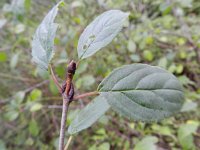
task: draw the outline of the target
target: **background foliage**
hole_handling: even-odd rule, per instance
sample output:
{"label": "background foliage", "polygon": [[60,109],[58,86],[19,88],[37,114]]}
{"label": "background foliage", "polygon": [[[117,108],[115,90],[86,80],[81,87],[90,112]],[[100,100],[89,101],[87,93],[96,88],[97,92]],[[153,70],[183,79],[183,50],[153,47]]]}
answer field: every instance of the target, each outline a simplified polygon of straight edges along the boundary
{"label": "background foliage", "polygon": [[[176,75],[184,86],[186,96],[186,100],[181,113],[175,116],[157,123],[147,124],[140,122],[131,122],[119,116],[115,112],[111,111],[101,118],[97,124],[75,136],[71,145],[71,149],[107,150],[112,149],[123,150],[132,149],[141,150],[145,149],[154,150],[158,149],[175,150],[183,149],[188,150],[200,149],[200,108],[200,27],[200,2],[197,0],[153,0],[125,0],[67,0],[65,6],[60,9],[59,14],[55,21],[60,23],[55,41],[56,49],[56,54],[53,60],[55,69],[60,79],[64,79],[65,74],[66,64],[71,58],[78,60],[76,49],[79,36],[83,30],[96,16],[109,9],[119,9],[130,12],[129,22],[126,23],[127,28],[123,29],[110,45],[88,59],[81,62],[79,67],[75,76],[76,94],[92,91],[96,90],[97,86],[102,80],[106,76],[115,68],[124,65],[138,62],[161,66]],[[57,2],[56,0],[14,0],[13,2],[5,0],[0,0],[0,7],[0,107],[0,122],[1,126],[0,135],[0,149],[27,149],[34,150],[39,149],[48,150],[57,148],[61,111],[61,98],[56,88],[47,73],[38,68],[31,63],[31,42],[33,34],[38,25],[47,13]],[[91,99],[88,98],[72,104],[67,122],[70,123],[78,111],[88,103]]]}

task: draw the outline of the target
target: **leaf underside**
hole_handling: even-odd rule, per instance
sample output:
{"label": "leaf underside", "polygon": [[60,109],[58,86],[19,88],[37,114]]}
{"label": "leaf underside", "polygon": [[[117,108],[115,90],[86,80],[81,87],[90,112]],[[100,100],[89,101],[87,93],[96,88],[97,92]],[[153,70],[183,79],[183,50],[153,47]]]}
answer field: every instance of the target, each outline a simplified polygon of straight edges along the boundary
{"label": "leaf underside", "polygon": [[77,116],[75,118],[70,125],[68,129],[68,133],[70,134],[74,134],[80,131],[89,127],[99,119],[110,107],[105,98],[101,96],[97,96],[95,99],[79,112]]}
{"label": "leaf underside", "polygon": [[32,45],[32,54],[33,60],[39,67],[44,69],[46,70],[48,69],[48,65],[53,57],[55,52],[54,51],[54,40],[56,33],[57,27],[58,29],[58,24],[54,23],[54,20],[57,14],[58,10],[58,6],[62,3],[62,1],[52,8],[43,20],[41,24],[37,28],[33,38]]}
{"label": "leaf underside", "polygon": [[115,36],[119,33],[123,26],[124,22],[128,17],[129,13],[125,13],[119,10],[110,10],[105,12],[99,16],[91,23],[87,26],[81,35],[79,40],[77,49],[79,58],[82,59],[86,58],[92,55],[102,48],[104,47],[112,41]]}
{"label": "leaf underside", "polygon": [[174,75],[158,67],[146,65],[147,64],[134,64],[130,65],[124,66],[115,70],[106,78],[102,82],[99,86],[98,89],[101,95],[107,99],[110,105],[113,110],[128,118],[135,120],[146,121],[144,122],[158,121],[167,117],[168,117],[177,112],[181,109],[183,103],[184,95],[181,85]]}

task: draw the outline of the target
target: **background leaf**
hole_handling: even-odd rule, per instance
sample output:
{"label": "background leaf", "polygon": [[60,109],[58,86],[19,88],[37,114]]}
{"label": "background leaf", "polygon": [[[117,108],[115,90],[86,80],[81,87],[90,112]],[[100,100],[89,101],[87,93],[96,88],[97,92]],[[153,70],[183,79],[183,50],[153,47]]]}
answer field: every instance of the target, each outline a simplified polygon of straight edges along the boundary
{"label": "background leaf", "polygon": [[188,149],[195,150],[195,146],[193,142],[193,132],[194,134],[198,127],[198,124],[194,123],[187,123],[189,124],[184,124],[179,127],[178,132],[178,139],[183,149],[186,150]]}
{"label": "background leaf", "polygon": [[155,121],[160,120],[173,114],[177,112],[181,109],[184,97],[181,84],[178,81],[175,76],[160,68],[143,64],[134,64],[132,65],[127,65],[117,69],[112,72],[108,77],[103,80],[98,89],[102,96],[106,97],[108,100],[108,102],[115,111],[130,119],[146,121]]}
{"label": "background leaf", "polygon": [[134,149],[135,150],[148,150],[146,149],[151,150],[157,150],[155,143],[159,142],[158,141],[157,137],[151,136],[147,136],[145,137],[140,141],[137,143]]}
{"label": "background leaf", "polygon": [[22,15],[24,12],[24,4],[25,0],[12,0],[11,4],[8,4],[4,5],[3,10],[6,12],[11,12],[16,15]]}
{"label": "background leaf", "polygon": [[34,37],[32,43],[32,53],[33,61],[37,63],[40,67],[47,70],[48,69],[48,65],[51,60],[52,59],[55,52],[54,51],[54,40],[57,28],[58,28],[58,24],[54,23],[54,20],[57,14],[58,10],[58,6],[63,2],[61,1],[55,6],[51,9],[37,29],[34,35]]}
{"label": "background leaf", "polygon": [[31,135],[33,136],[37,136],[39,133],[39,127],[37,123],[34,119],[32,119],[29,124],[29,128],[28,128]]}
{"label": "background leaf", "polygon": [[4,52],[0,52],[0,62],[5,62],[7,59],[7,54]]}
{"label": "background leaf", "polygon": [[83,109],[81,110],[75,118],[70,125],[68,129],[68,133],[70,134],[74,134],[81,131],[81,130],[85,129],[89,127],[99,119],[110,107],[105,98],[101,96],[99,96],[97,97]]}
{"label": "background leaf", "polygon": [[129,13],[125,13],[119,10],[110,10],[106,12],[105,12],[99,16],[90,24],[89,24],[81,35],[79,40],[77,49],[78,51],[78,55],[80,59],[86,58],[92,55],[102,48],[104,47],[112,41],[113,39],[120,31],[121,30],[125,20],[128,18]]}
{"label": "background leaf", "polygon": [[37,111],[41,109],[42,109],[43,105],[39,103],[35,103],[31,106],[30,111],[33,112]]}

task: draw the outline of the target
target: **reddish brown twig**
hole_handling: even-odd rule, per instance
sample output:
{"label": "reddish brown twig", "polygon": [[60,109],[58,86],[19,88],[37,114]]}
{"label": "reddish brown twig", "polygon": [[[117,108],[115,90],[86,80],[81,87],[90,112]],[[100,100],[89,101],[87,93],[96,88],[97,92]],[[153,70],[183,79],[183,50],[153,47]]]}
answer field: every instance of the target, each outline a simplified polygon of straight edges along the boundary
{"label": "reddish brown twig", "polygon": [[[72,60],[69,64],[67,69],[66,82],[66,88],[65,89],[66,95],[70,97],[70,99],[74,99],[73,98],[74,91],[72,82],[74,74],[75,74],[76,68],[76,63]],[[73,93],[70,93],[71,92]]]}
{"label": "reddish brown twig", "polygon": [[95,92],[90,92],[79,95],[78,95],[73,98],[73,100],[77,100],[82,98],[90,96],[94,96],[99,95],[98,91],[93,91]]}
{"label": "reddish brown twig", "polygon": [[76,70],[76,63],[72,60],[69,64],[67,69],[66,82],[65,87],[63,87],[64,89],[61,88],[63,100],[62,114],[61,123],[60,133],[59,144],[59,150],[63,150],[64,148],[64,143],[65,131],[67,115],[68,109],[71,101],[73,100],[74,92],[72,80]]}
{"label": "reddish brown twig", "polygon": [[57,79],[52,68],[52,67],[51,63],[49,66],[50,68],[51,76],[54,82],[58,89],[61,94],[62,92],[62,88]]}

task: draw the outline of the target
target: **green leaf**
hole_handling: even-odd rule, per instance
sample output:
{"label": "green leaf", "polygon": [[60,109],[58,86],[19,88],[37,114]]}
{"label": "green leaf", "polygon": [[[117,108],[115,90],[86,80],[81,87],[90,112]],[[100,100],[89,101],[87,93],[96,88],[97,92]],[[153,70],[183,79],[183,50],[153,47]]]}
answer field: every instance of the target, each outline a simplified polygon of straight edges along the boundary
{"label": "green leaf", "polygon": [[10,61],[10,65],[11,69],[14,69],[16,66],[18,62],[19,54],[20,53],[17,53],[13,55]]}
{"label": "green leaf", "polygon": [[82,88],[89,89],[95,82],[95,78],[91,75],[87,75],[83,76],[83,77],[78,79],[76,83],[76,86],[78,89],[82,87]]}
{"label": "green leaf", "polygon": [[0,19],[0,30],[7,22],[7,20],[5,19]]}
{"label": "green leaf", "polygon": [[24,4],[25,0],[12,0],[11,4],[5,4],[3,8],[4,11],[7,12],[11,12],[16,15],[20,15],[24,14]]}
{"label": "green leaf", "polygon": [[133,40],[129,40],[128,43],[128,47],[127,47],[129,51],[129,52],[133,52],[134,53],[135,52],[137,47],[136,46],[135,42]]}
{"label": "green leaf", "polygon": [[98,148],[98,150],[110,150],[110,144],[107,142],[105,142],[101,144]]}
{"label": "green leaf", "polygon": [[109,44],[120,31],[121,30],[126,19],[128,18],[129,14],[130,13],[125,13],[119,10],[110,10],[105,12],[96,18],[92,23],[88,25],[81,35],[79,40],[77,49],[79,58],[82,59],[89,57],[98,51],[102,48]]}
{"label": "green leaf", "polygon": [[177,112],[181,109],[184,97],[184,93],[183,93],[181,84],[178,81],[175,76],[161,68],[153,66],[142,64],[135,64],[131,65],[127,65],[120,68],[116,69],[107,77],[102,81],[98,88],[100,95],[105,96],[112,109],[124,116],[131,119],[144,121],[148,122],[153,121],[157,121],[168,117]]}
{"label": "green leaf", "polygon": [[0,52],[0,62],[5,62],[7,59],[7,54],[4,52]]}
{"label": "green leaf", "polygon": [[183,75],[184,76],[179,76],[179,78],[178,78],[180,82],[184,85],[195,85],[195,82],[189,79],[187,76]]}
{"label": "green leaf", "polygon": [[29,123],[29,128],[28,129],[32,136],[37,136],[39,132],[39,128],[37,122],[35,120],[31,120]]}
{"label": "green leaf", "polygon": [[101,96],[99,96],[97,97],[83,109],[81,110],[75,118],[70,125],[68,129],[68,133],[70,134],[74,134],[81,131],[81,130],[85,129],[89,127],[99,119],[110,107],[105,98]]}
{"label": "green leaf", "polygon": [[16,93],[14,97],[16,103],[19,104],[23,102],[21,101],[23,101],[25,96],[25,92],[24,91],[20,91]]}
{"label": "green leaf", "polygon": [[132,54],[131,56],[130,54],[130,59],[134,62],[140,62],[141,60],[140,56],[136,54]]}
{"label": "green leaf", "polygon": [[184,124],[179,127],[178,132],[178,139],[183,149],[187,150],[191,149],[189,150],[195,150],[195,146],[193,142],[193,135],[191,134],[195,133],[195,132],[197,129],[198,125],[196,124],[191,124],[187,123],[189,124]]}
{"label": "green leaf", "polygon": [[158,132],[160,134],[167,136],[173,136],[171,129],[169,126],[161,126],[157,124],[153,124],[155,125],[152,125],[152,128],[154,132]]}
{"label": "green leaf", "polygon": [[49,88],[52,94],[55,95],[59,93],[58,89],[53,80],[52,79],[48,79],[50,80]]}
{"label": "green leaf", "polygon": [[6,146],[4,142],[5,141],[0,140],[0,150],[6,150]]}
{"label": "green leaf", "polygon": [[159,142],[158,141],[158,139],[156,137],[152,136],[146,136],[148,137],[144,137],[141,141],[137,143],[134,149],[135,150],[157,150],[155,143]]}
{"label": "green leaf", "polygon": [[25,0],[24,5],[24,6],[27,12],[28,11],[29,11],[31,7],[31,0]]}
{"label": "green leaf", "polygon": [[37,89],[34,89],[30,94],[30,99],[31,101],[35,101],[41,98],[42,94],[41,90]]}
{"label": "green leaf", "polygon": [[18,118],[19,114],[19,112],[15,110],[10,110],[5,114],[5,118],[9,120],[9,121],[13,121]]}
{"label": "green leaf", "polygon": [[58,29],[58,24],[54,23],[54,20],[57,14],[58,10],[58,6],[62,4],[64,2],[62,1],[55,6],[51,9],[37,29],[34,35],[34,37],[32,43],[32,53],[33,61],[36,63],[42,68],[47,70],[48,69],[48,65],[53,57],[55,52],[54,47],[54,40],[56,33],[57,27]]}
{"label": "green leaf", "polygon": [[152,61],[154,58],[154,56],[152,52],[148,50],[145,50],[143,53],[143,55],[144,59],[148,61]]}
{"label": "green leaf", "polygon": [[167,67],[167,61],[166,57],[164,57],[160,59],[158,63],[158,66],[163,68],[166,69]]}
{"label": "green leaf", "polygon": [[199,105],[195,102],[191,101],[188,101],[184,103],[182,108],[181,111],[181,112],[194,111],[198,106]]}
{"label": "green leaf", "polygon": [[39,110],[42,109],[43,105],[39,103],[36,103],[32,105],[30,109],[31,112],[34,112]]}

